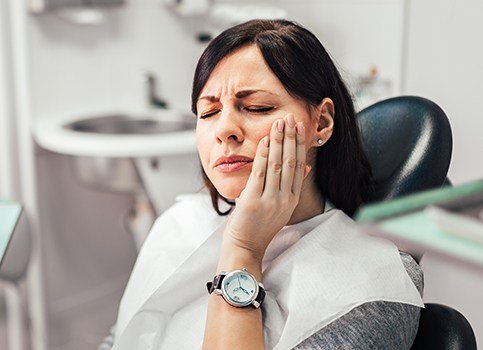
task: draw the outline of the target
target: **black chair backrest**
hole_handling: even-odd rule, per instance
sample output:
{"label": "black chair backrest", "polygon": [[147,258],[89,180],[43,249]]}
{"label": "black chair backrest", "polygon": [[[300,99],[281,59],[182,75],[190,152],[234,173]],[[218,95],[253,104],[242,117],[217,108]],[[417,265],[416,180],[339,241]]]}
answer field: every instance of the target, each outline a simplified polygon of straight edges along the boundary
{"label": "black chair backrest", "polygon": [[357,119],[362,138],[363,146],[372,168],[375,185],[375,194],[371,202],[392,198],[431,188],[440,187],[445,181],[451,158],[452,146],[452,138],[451,129],[448,119],[442,109],[432,101],[424,98],[413,96],[402,96],[384,100],[368,107],[358,113]]}

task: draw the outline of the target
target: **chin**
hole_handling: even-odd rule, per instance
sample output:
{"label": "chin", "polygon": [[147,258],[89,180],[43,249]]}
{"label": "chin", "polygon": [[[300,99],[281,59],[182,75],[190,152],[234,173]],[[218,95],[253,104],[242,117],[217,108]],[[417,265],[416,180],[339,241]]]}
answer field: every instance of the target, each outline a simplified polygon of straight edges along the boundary
{"label": "chin", "polygon": [[219,194],[228,199],[233,200],[239,197],[241,193],[246,186],[247,179],[223,179],[213,183]]}

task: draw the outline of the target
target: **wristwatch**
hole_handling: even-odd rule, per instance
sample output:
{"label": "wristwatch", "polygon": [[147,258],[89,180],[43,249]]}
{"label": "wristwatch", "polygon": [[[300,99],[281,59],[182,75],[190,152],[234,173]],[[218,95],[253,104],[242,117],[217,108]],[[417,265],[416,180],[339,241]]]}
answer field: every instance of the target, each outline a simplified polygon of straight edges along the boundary
{"label": "wristwatch", "polygon": [[222,272],[215,276],[214,277],[213,282],[207,282],[207,289],[210,294],[214,292],[215,294],[220,295],[231,305],[237,307],[246,307],[251,305],[256,308],[260,307],[266,294],[262,283],[257,282],[254,276],[245,268],[241,270],[234,270],[230,272]]}

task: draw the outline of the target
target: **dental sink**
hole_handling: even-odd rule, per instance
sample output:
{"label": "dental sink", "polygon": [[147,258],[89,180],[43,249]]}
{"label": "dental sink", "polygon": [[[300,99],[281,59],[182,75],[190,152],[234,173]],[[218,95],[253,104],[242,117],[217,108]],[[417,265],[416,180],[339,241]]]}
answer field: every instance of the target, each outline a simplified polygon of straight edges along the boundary
{"label": "dental sink", "polygon": [[35,124],[34,131],[35,140],[44,149],[69,156],[74,177],[82,184],[92,188],[116,192],[138,194],[149,192],[160,192],[156,190],[149,191],[149,187],[159,186],[168,176],[181,183],[191,180],[199,168],[195,138],[196,119],[190,112],[175,110],[148,110],[139,112],[127,111],[107,111],[70,116],[39,118]]}
{"label": "dental sink", "polygon": [[170,156],[184,154],[192,154],[196,152],[195,135],[196,118],[190,112],[182,110],[149,110],[143,111],[99,111],[95,113],[85,113],[67,116],[45,116],[37,119],[34,128],[34,138],[42,148],[58,153],[77,156],[121,158]]}
{"label": "dental sink", "polygon": [[194,130],[197,121],[193,118],[187,118],[183,120],[165,120],[152,118],[144,116],[132,116],[125,114],[113,114],[79,120],[65,124],[64,128],[74,131],[81,132],[104,134],[123,135],[150,134],[163,134],[186,130]]}

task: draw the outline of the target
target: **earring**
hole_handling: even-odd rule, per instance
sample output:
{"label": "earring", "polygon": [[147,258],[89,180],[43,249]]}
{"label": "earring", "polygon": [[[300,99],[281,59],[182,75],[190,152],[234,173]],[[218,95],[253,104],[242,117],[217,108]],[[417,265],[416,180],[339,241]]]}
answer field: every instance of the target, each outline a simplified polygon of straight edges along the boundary
{"label": "earring", "polygon": [[318,145],[322,145],[323,141],[320,137],[317,141]]}

